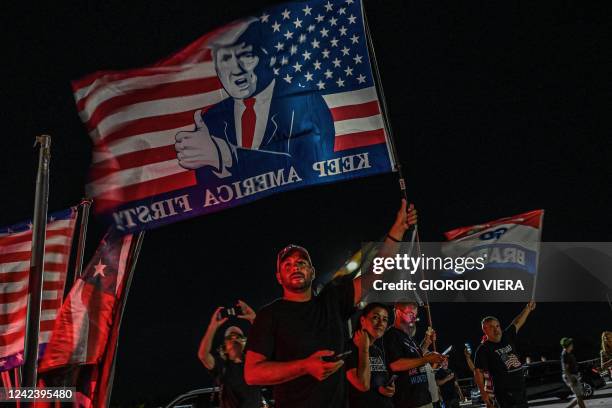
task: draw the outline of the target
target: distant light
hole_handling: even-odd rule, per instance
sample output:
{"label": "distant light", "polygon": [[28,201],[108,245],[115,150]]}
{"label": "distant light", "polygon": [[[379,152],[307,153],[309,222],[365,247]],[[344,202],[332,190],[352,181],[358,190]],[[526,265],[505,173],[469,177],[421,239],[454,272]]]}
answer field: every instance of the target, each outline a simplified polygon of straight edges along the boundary
{"label": "distant light", "polygon": [[346,269],[350,272],[352,272],[357,269],[359,265],[358,263],[354,261],[351,261],[346,265]]}

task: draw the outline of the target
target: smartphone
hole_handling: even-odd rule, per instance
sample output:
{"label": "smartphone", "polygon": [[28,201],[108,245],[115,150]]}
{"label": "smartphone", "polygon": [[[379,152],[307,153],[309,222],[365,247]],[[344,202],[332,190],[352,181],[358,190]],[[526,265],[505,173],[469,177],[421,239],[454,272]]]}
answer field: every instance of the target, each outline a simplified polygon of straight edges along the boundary
{"label": "smartphone", "polygon": [[472,349],[470,343],[466,342],[467,343],[464,343],[466,350],[467,348],[468,353],[472,354]]}
{"label": "smartphone", "polygon": [[398,375],[397,374],[393,374],[384,386],[389,387],[393,385],[395,381],[398,377]]}
{"label": "smartphone", "polygon": [[322,357],[322,360],[326,362],[335,362],[345,358],[349,356],[352,352],[352,350],[349,350],[342,353],[330,356],[326,356]]}
{"label": "smartphone", "polygon": [[454,345],[450,345],[442,354],[442,355],[446,355],[452,350],[453,346]]}
{"label": "smartphone", "polygon": [[217,318],[218,320],[222,320],[223,318],[236,317],[240,315],[242,315],[242,310],[240,306],[236,306],[234,307],[230,307],[224,308],[218,313]]}

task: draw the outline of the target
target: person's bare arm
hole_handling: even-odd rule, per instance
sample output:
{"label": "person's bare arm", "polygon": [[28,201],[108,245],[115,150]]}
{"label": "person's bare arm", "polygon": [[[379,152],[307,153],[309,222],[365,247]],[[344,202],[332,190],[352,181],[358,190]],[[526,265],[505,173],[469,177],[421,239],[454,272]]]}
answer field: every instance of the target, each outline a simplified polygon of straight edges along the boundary
{"label": "person's bare arm", "polygon": [[347,374],[347,378],[354,387],[360,391],[364,392],[370,390],[370,385],[371,373],[369,361],[369,349],[370,343],[368,335],[366,331],[362,329],[356,331],[353,338],[353,342],[356,346],[358,350],[357,363],[357,367],[348,371]]}
{"label": "person's bare arm", "polygon": [[473,361],[472,360],[471,355],[467,349],[466,347],[464,350],[464,353],[468,367],[471,371],[473,374],[475,371],[475,366]]}
{"label": "person's bare arm", "polygon": [[517,333],[526,321],[530,313],[535,309],[536,305],[535,301],[531,300],[524,308],[521,312],[511,323],[515,325]]}
{"label": "person's bare arm", "polygon": [[203,337],[200,343],[198,350],[198,357],[203,364],[208,370],[212,370],[215,366],[215,362],[214,358],[210,352],[215,334],[218,328],[224,324],[228,319],[226,318],[219,320],[218,316],[221,311],[224,307],[218,307],[212,315],[211,320]]}
{"label": "person's bare arm", "polygon": [[405,371],[425,365],[427,363],[433,364],[437,363],[441,363],[446,360],[446,357],[438,353],[431,353],[423,357],[417,358],[400,358],[390,363],[389,366],[392,371],[396,372],[401,371]]}
{"label": "person's bare arm", "polygon": [[[402,240],[405,233],[411,226],[417,224],[417,212],[412,204],[408,207],[405,199],[402,199],[401,207],[396,215],[396,219],[377,254],[377,257],[391,257],[396,255],[400,247],[400,241]],[[354,304],[357,304],[361,300],[362,292],[362,284],[368,284],[368,282],[363,281],[364,275],[368,277],[368,279],[372,279],[372,274],[368,272],[358,277],[353,280],[354,292]]]}
{"label": "person's bare arm", "polygon": [[244,372],[245,380],[249,385],[274,385],[283,383],[308,374],[320,381],[324,380],[338,370],[343,364],[342,360],[334,362],[326,362],[321,359],[325,356],[331,356],[335,352],[328,350],[321,350],[314,353],[306,359],[295,360],[286,362],[270,361],[263,354],[248,350],[246,356]]}
{"label": "person's bare arm", "polygon": [[476,368],[474,372],[474,379],[480,391],[481,397],[487,408],[493,408],[493,404],[489,395],[485,388],[484,381],[484,375],[480,369]]}

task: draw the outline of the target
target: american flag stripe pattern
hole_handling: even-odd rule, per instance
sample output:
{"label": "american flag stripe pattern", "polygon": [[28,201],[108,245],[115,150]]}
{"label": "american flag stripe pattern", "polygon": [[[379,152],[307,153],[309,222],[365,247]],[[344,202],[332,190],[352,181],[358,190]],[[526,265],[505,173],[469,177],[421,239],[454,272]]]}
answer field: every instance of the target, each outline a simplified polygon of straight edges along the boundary
{"label": "american flag stripe pattern", "polygon": [[[96,199],[95,212],[104,212],[128,202],[142,199],[196,185],[195,173],[179,166],[174,148],[175,136],[179,131],[194,130],[194,111],[204,110],[228,97],[216,75],[210,49],[206,46],[211,37],[228,28],[231,24],[202,37],[173,56],[150,67],[119,72],[99,72],[72,83],[78,113],[94,143],[88,193]],[[274,72],[278,80],[300,92],[321,92],[331,112],[336,131],[335,152],[386,142],[383,120],[371,73],[360,0],[324,1],[317,0],[279,6],[262,13],[257,18],[267,41],[266,48],[272,52],[277,62]]]}
{"label": "american flag stripe pattern", "polygon": [[[6,228],[0,229],[0,370],[8,370],[23,363],[23,354],[32,238],[32,222],[25,222]],[[49,340],[56,316],[61,307],[77,213],[76,209],[72,208],[65,211],[52,214],[48,220],[45,247],[45,252],[39,345],[43,347]]]}

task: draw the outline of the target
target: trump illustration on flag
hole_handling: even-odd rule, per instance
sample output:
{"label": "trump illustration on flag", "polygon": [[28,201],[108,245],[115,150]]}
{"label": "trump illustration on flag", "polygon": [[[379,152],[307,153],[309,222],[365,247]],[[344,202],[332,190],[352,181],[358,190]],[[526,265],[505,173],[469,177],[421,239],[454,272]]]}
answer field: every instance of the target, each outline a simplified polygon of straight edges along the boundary
{"label": "trump illustration on flag", "polygon": [[153,227],[243,204],[275,193],[322,183],[329,183],[392,171],[394,164],[371,68],[361,1],[316,1],[277,6],[206,34],[173,56],[150,67],[118,72],[99,72],[72,83],[78,111],[94,143],[93,157],[88,190],[95,201],[95,211],[107,217],[119,230],[132,231]]}

